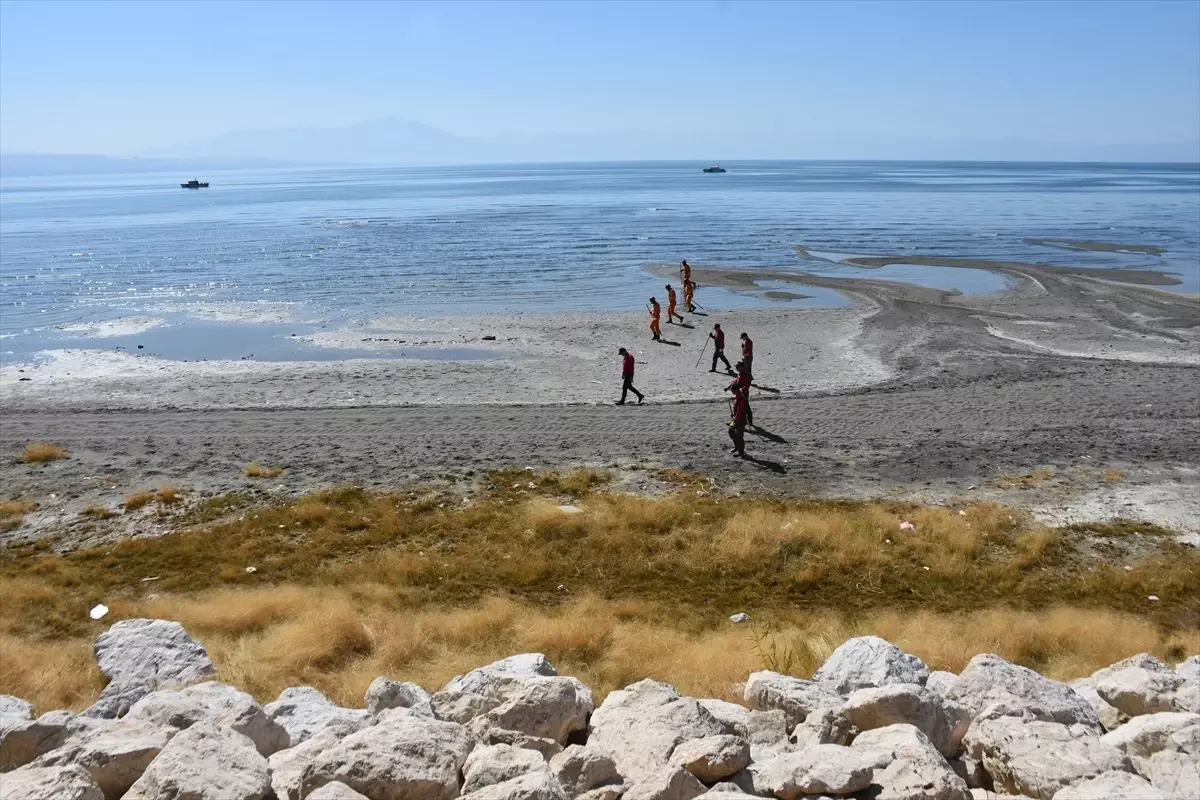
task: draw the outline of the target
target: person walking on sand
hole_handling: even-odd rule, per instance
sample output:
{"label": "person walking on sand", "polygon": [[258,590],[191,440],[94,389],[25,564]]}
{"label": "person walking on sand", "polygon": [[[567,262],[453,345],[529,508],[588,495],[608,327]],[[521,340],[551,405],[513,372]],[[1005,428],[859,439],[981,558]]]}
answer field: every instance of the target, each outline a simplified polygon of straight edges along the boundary
{"label": "person walking on sand", "polygon": [[649,298],[649,307],[651,319],[650,326],[654,341],[662,341],[660,324],[661,318],[661,308],[655,297]]}
{"label": "person walking on sand", "polygon": [[685,287],[691,280],[691,269],[686,260],[682,260],[680,270],[681,278],[681,282]]}
{"label": "person walking on sand", "polygon": [[750,392],[751,384],[749,372],[743,361],[739,361],[736,365],[737,378],[726,387],[726,391],[732,391],[735,397],[742,397],[745,409],[745,422],[748,427],[754,427],[753,422],[752,409],[750,403]]}
{"label": "person walking on sand", "polygon": [[694,302],[694,295],[696,284],[689,279],[685,279],[683,286],[684,302],[689,313],[696,313],[696,308]]}
{"label": "person walking on sand", "polygon": [[740,334],[742,354],[742,362],[744,362],[748,381],[752,380],[753,372],[753,342],[746,332]]}
{"label": "person walking on sand", "polygon": [[633,355],[628,352],[626,348],[622,347],[618,351],[622,358],[622,392],[620,400],[615,404],[622,405],[626,403],[627,393],[631,391],[638,399],[638,404],[642,403],[644,399],[644,395],[634,387],[632,383],[635,369],[635,360]]}
{"label": "person walking on sand", "polygon": [[746,417],[748,406],[745,396],[736,392],[732,400],[731,420],[728,425],[728,434],[733,444],[732,454],[741,458],[745,458],[745,430],[747,423]]}
{"label": "person walking on sand", "polygon": [[667,292],[668,302],[668,325],[673,323],[676,316],[681,324],[685,321],[681,314],[677,313],[677,296],[675,291],[671,285],[667,284],[665,288]]}
{"label": "person walking on sand", "polygon": [[716,372],[718,360],[724,362],[726,371],[731,373],[733,370],[731,365],[724,353],[725,339],[725,335],[719,323],[715,324],[712,333],[709,334],[709,338],[714,340],[714,350],[710,372]]}

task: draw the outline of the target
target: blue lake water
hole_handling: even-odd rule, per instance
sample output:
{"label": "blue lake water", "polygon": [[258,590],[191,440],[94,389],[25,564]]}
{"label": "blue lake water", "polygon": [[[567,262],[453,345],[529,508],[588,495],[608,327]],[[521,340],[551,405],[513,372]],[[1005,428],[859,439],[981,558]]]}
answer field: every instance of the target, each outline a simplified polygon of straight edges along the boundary
{"label": "blue lake water", "polygon": [[[1179,291],[1200,292],[1200,165],[757,162],[729,163],[727,174],[702,174],[699,164],[674,162],[450,167],[224,171],[206,175],[210,189],[183,191],[174,173],[0,179],[0,349],[12,351],[16,337],[41,336],[59,326],[132,315],[148,316],[285,304],[289,319],[366,321],[385,313],[449,314],[466,312],[638,309],[662,283],[641,269],[650,261],[819,271],[823,274],[908,280],[970,292],[996,291],[1003,280],[976,270],[889,267],[875,271],[800,259],[792,245],[836,253],[901,253],[1037,261],[1065,265],[1160,269],[1180,275]],[[1156,245],[1166,250],[1162,256],[1079,251],[1023,244],[1025,237],[1054,237]],[[701,287],[697,300],[716,309],[780,302]],[[836,295],[796,289],[803,293],[837,302]]]}

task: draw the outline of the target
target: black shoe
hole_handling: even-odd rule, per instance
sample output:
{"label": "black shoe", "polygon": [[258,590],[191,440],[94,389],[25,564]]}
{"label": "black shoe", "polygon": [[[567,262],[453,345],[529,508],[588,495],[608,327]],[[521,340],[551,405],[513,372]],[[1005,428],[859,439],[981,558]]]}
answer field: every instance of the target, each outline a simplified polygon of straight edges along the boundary
{"label": "black shoe", "polygon": [[639,396],[637,404],[640,405],[642,404],[644,400],[644,396]]}
{"label": "black shoe", "polygon": [[714,368],[709,370],[710,373],[715,373],[718,371]]}
{"label": "black shoe", "polygon": [[621,400],[615,402],[615,405],[625,405],[627,401]]}

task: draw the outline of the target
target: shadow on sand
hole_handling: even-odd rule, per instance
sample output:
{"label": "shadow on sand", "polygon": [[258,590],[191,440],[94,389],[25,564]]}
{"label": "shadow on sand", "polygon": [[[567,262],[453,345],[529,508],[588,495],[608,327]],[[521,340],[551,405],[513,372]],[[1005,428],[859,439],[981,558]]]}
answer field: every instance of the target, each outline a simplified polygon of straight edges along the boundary
{"label": "shadow on sand", "polygon": [[681,346],[681,343],[664,339],[660,339],[656,341],[660,344],[664,344],[679,347]]}
{"label": "shadow on sand", "polygon": [[785,444],[789,442],[783,437],[759,426],[750,426],[749,430],[753,433],[761,438],[774,443]]}
{"label": "shadow on sand", "polygon": [[782,465],[777,462],[766,459],[756,457],[748,453],[742,456],[742,460],[752,463],[761,469],[769,470],[778,474],[786,474],[786,470]]}

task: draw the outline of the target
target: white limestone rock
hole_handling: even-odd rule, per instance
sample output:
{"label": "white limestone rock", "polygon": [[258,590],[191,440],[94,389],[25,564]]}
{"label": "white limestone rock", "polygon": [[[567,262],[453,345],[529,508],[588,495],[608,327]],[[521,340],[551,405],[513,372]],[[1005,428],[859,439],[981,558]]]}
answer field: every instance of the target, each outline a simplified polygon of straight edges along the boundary
{"label": "white limestone rock", "polygon": [[408,708],[418,715],[433,717],[430,694],[418,685],[410,682],[397,682],[384,677],[378,677],[372,681],[365,694],[365,707],[369,714],[375,715],[386,709],[397,708]]}
{"label": "white limestone rock", "polygon": [[744,738],[731,735],[716,735],[687,741],[682,743],[675,749],[670,758],[670,763],[683,768],[705,783],[714,783],[724,779],[746,768],[750,762],[750,745]]}
{"label": "white limestone rock", "polygon": [[784,711],[789,729],[803,722],[814,709],[838,707],[844,702],[842,696],[821,683],[796,678],[769,671],[751,673],[744,687],[744,700],[750,709],[768,711],[778,709]]}
{"label": "white limestone rock", "polygon": [[269,765],[248,738],[231,730],[218,727],[202,720],[175,736],[147,768],[124,796],[123,800],[250,800],[264,800],[271,791]]}
{"label": "white limestone rock", "polygon": [[963,704],[972,716],[977,716],[987,707],[999,701],[1039,708],[1053,721],[1066,725],[1083,725],[1097,735],[1103,733],[1103,727],[1096,713],[1086,700],[1066,685],[1049,679],[1028,668],[1013,664],[994,654],[982,654],[974,657],[952,685],[942,695],[948,699]]}
{"label": "white limestone rock", "polygon": [[315,788],[337,781],[375,800],[452,800],[458,796],[460,772],[476,742],[461,725],[393,711],[382,714],[378,724],[350,734],[315,757],[304,775],[303,785]]}
{"label": "white limestone rock", "polygon": [[1127,772],[1117,771],[1110,771],[1062,789],[1054,795],[1054,800],[1174,800],[1170,795],[1154,787],[1141,777]]}
{"label": "white limestone rock", "polygon": [[83,713],[89,717],[113,718],[123,716],[136,701],[153,691],[178,688],[209,679],[216,673],[204,647],[190,636],[178,622],[150,619],[131,619],[117,622],[97,638],[94,649],[99,668],[110,680],[95,704]]}
{"label": "white limestone rock", "polygon": [[270,718],[262,707],[250,695],[231,686],[215,682],[203,682],[177,691],[161,690],[145,696],[131,707],[126,717],[181,729],[186,729],[197,722],[207,720],[220,727],[229,728],[248,737],[264,757],[290,746],[290,736],[287,730]]}
{"label": "white limestone rock", "polygon": [[366,710],[350,709],[338,706],[317,689],[307,686],[285,688],[276,701],[267,704],[264,709],[268,716],[288,732],[291,747],[295,747],[324,727],[334,724],[356,725],[361,728],[369,724],[369,715]]}
{"label": "white limestone rock", "polygon": [[693,698],[683,697],[670,685],[647,679],[611,693],[591,716],[588,744],[599,748],[610,755],[627,781],[637,783],[663,772],[668,768],[671,755],[680,744],[690,740],[730,733],[730,728],[715,717]]}
{"label": "white limestone rock", "polygon": [[104,794],[85,769],[76,766],[38,768],[26,767],[3,775],[0,779],[0,800],[104,800]]}
{"label": "white limestone rock", "polygon": [[925,685],[931,671],[920,658],[904,652],[891,643],[877,636],[864,636],[850,639],[835,650],[813,677],[814,681],[827,685],[840,694],[847,694],[862,688],[877,687],[898,683]]}

